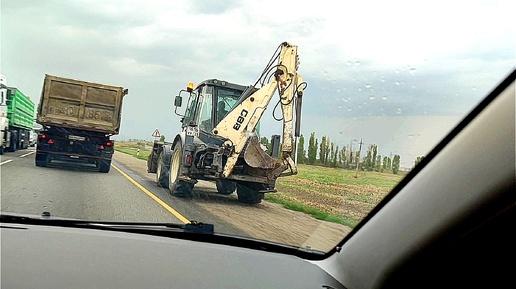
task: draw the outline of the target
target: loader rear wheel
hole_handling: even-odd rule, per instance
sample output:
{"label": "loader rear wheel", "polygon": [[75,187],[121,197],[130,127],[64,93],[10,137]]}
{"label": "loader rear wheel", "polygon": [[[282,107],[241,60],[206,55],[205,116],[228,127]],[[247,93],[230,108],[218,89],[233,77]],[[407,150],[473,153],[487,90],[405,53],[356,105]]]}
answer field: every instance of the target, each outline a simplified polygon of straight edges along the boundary
{"label": "loader rear wheel", "polygon": [[225,180],[216,180],[216,185],[218,194],[229,195],[235,192],[236,188],[236,183],[231,181]]}
{"label": "loader rear wheel", "polygon": [[170,161],[169,183],[168,187],[172,195],[176,197],[181,197],[183,198],[192,197],[192,191],[195,184],[180,180],[180,175],[182,163],[182,154],[183,156],[182,146],[181,142],[175,143],[171,156]]}
{"label": "loader rear wheel", "polygon": [[166,165],[165,162],[165,153],[161,152],[158,157],[156,172],[156,182],[159,187],[168,188],[169,188],[169,170]]}
{"label": "loader rear wheel", "polygon": [[260,193],[257,189],[254,183],[239,183],[236,185],[237,191],[238,201],[242,203],[251,204],[257,204],[261,203],[261,202],[264,197],[264,193]]}

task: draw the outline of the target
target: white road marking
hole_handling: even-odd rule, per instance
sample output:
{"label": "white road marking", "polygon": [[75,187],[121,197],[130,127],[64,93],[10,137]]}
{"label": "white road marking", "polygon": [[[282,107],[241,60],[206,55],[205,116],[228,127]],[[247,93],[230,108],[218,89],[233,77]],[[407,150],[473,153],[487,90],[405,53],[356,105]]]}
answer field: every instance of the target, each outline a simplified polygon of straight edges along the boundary
{"label": "white road marking", "polygon": [[12,160],[7,160],[5,161],[0,163],[0,165],[2,165],[12,162]]}
{"label": "white road marking", "polygon": [[33,152],[30,152],[20,156],[18,157],[22,158],[35,153],[35,151],[31,151]]}

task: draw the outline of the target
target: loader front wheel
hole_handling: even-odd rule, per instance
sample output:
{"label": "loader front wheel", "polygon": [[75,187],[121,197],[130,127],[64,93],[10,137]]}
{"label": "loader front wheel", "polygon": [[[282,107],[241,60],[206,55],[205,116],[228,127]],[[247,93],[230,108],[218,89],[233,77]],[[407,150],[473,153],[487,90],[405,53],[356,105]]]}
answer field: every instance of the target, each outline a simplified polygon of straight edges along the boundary
{"label": "loader front wheel", "polygon": [[180,176],[182,163],[182,154],[183,156],[182,146],[181,142],[177,142],[174,146],[171,156],[170,161],[169,182],[168,186],[170,193],[174,196],[183,198],[192,197],[192,193],[194,185],[195,184],[180,180]]}
{"label": "loader front wheel", "polygon": [[255,187],[253,183],[239,183],[236,185],[237,191],[238,201],[242,203],[251,204],[257,204],[261,203],[261,202],[264,197],[264,193],[259,192]]}

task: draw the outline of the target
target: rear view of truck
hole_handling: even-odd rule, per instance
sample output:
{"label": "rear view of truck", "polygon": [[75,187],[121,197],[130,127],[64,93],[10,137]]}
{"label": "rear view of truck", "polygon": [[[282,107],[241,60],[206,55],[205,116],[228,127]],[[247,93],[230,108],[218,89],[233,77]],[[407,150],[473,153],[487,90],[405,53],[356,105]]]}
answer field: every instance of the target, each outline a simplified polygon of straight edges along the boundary
{"label": "rear view of truck", "polygon": [[100,172],[109,172],[112,157],[114,150],[114,141],[109,137],[118,134],[120,125],[122,102],[127,90],[122,87],[107,85],[48,75],[46,75],[43,86],[41,99],[38,107],[37,122],[42,125],[44,129],[38,133],[35,166],[45,166],[53,160],[78,161],[88,162],[95,165]]}

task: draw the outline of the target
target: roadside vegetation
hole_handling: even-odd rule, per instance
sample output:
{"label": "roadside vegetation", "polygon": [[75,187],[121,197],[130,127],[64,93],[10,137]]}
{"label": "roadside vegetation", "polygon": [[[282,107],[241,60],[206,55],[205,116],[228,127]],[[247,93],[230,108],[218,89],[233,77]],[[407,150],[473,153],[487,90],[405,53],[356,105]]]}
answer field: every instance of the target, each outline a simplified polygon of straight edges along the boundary
{"label": "roadside vegetation", "polygon": [[363,171],[359,172],[357,178],[354,170],[298,164],[298,175],[278,179],[276,188],[279,192],[266,195],[266,200],[282,204],[286,208],[305,212],[319,219],[339,223],[353,227],[371,211],[401,180],[405,174],[398,174]]}
{"label": "roadside vegetation", "polygon": [[[278,192],[265,194],[265,200],[280,204],[287,209],[304,212],[318,219],[345,225],[353,228],[402,180],[406,173],[402,171],[394,175],[391,170],[382,172],[361,170],[346,169],[335,167],[329,167],[318,165],[298,164],[298,175],[279,178],[276,187]],[[114,149],[146,161],[152,149],[152,142],[117,142]]]}
{"label": "roadside vegetation", "polygon": [[148,142],[116,142],[114,148],[117,151],[131,155],[139,159],[146,160],[148,160],[147,159],[151,152],[152,144]]}

